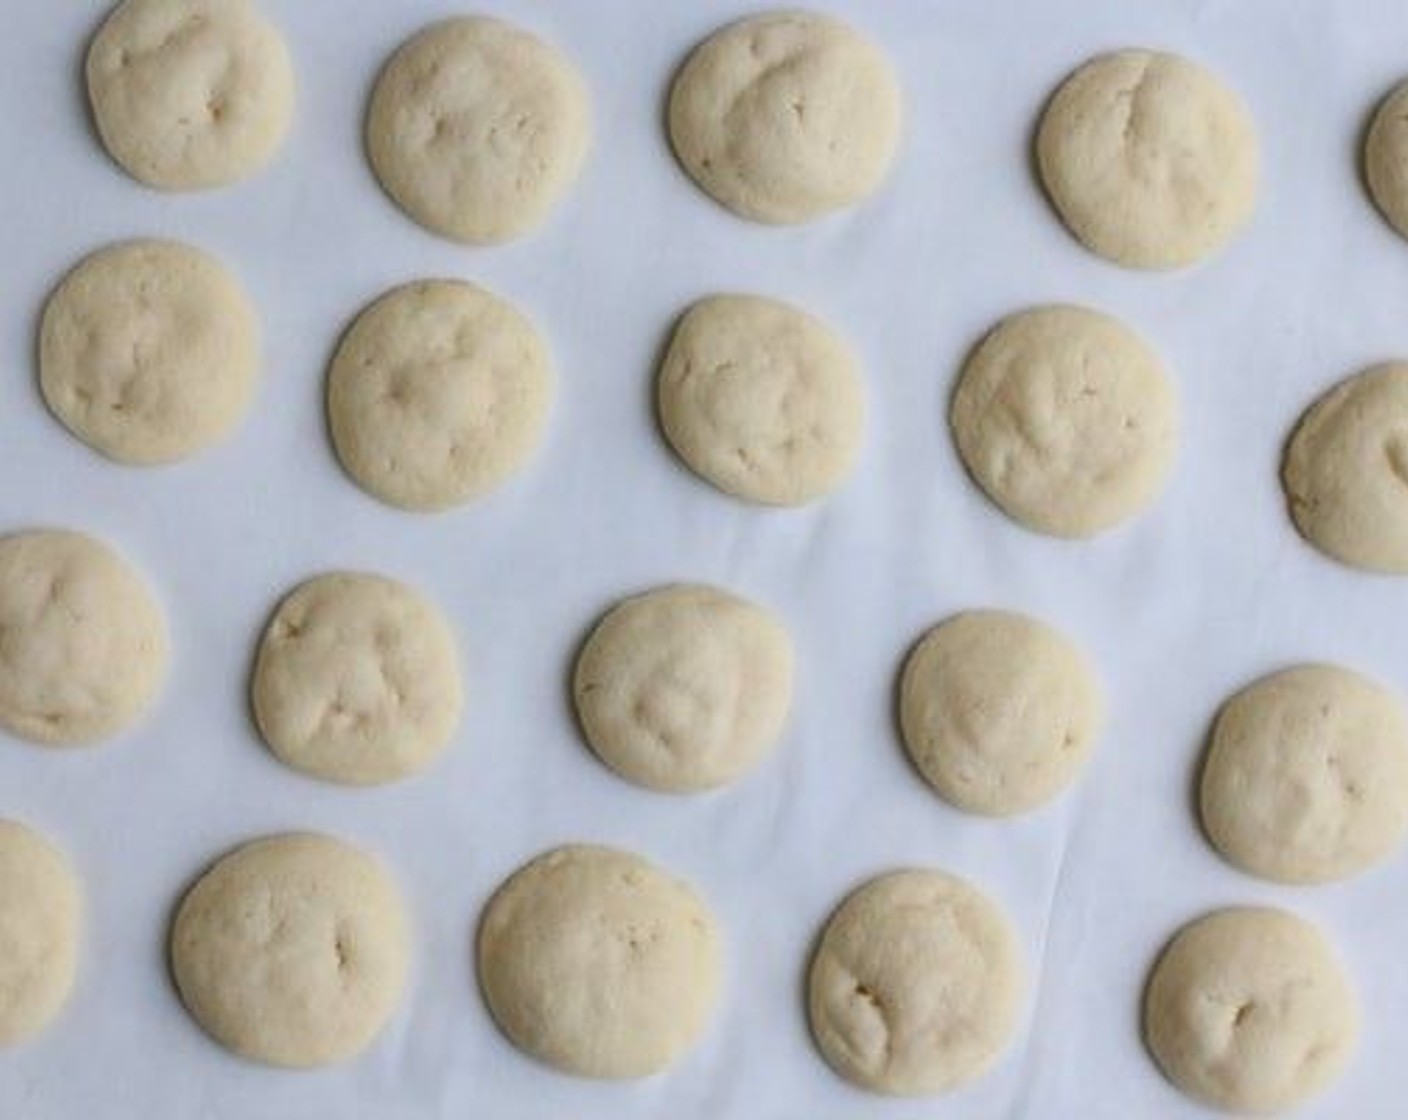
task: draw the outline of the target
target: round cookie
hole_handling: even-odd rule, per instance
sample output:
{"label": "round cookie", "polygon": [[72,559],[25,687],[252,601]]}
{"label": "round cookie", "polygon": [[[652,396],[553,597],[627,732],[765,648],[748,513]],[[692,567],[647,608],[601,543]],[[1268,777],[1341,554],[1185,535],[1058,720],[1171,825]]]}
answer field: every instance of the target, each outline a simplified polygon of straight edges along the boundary
{"label": "round cookie", "polygon": [[1339,383],[1312,404],[1300,420],[1289,441],[1282,467],[1282,481],[1293,521],[1304,538],[1323,553],[1352,567],[1390,574],[1408,574],[1408,422],[1408,362],[1384,363]]}
{"label": "round cookie", "polygon": [[247,0],[125,0],[114,9],[93,40],[86,61],[86,81],[95,123],[106,150],[131,176],[148,185],[169,190],[193,190],[224,186],[254,174],[271,160],[289,131],[295,96],[292,64],[282,36]]}
{"label": "round cookie", "polygon": [[1213,255],[1245,225],[1254,211],[1259,179],[1258,143],[1253,120],[1240,98],[1209,71],[1177,55],[1143,50],[1122,50],[1092,58],[1068,77],[1050,100],[1041,118],[1036,141],[1037,163],[1046,192],[1065,225],[1088,249],[1114,262],[1132,268],[1167,269],[1185,266]]}
{"label": "round cookie", "polygon": [[14,822],[0,820],[0,969],[0,1047],[10,1046],[34,1037],[52,1023],[69,999],[77,972],[82,914],[80,886],[66,858],[33,830]]}
{"label": "round cookie", "polygon": [[541,225],[578,176],[588,149],[591,131],[588,92],[574,68],[559,51],[514,25],[483,17],[465,17],[432,24],[402,44],[381,72],[372,95],[366,123],[366,146],[371,165],[384,190],[416,222],[436,234],[468,244],[494,244],[520,237]]}
{"label": "round cookie", "polygon": [[379,575],[333,572],[302,583],[281,602],[266,629],[257,656],[251,689],[252,705],[261,734],[277,756],[291,767],[326,780],[362,786],[393,781],[423,770],[446,748],[456,727],[462,705],[462,690],[454,637],[438,608],[410,587]]}
{"label": "round cookie", "polygon": [[804,223],[858,202],[876,190],[887,175],[898,146],[902,111],[900,90],[888,60],[879,49],[846,24],[818,13],[782,11],[758,15],[723,27],[695,49],[675,77],[669,100],[668,121],[671,143],[683,168],[700,188],[732,212],[756,221],[780,224]]}
{"label": "round cookie", "polygon": [[900,722],[905,745],[918,770],[943,798],[961,809],[1003,816],[1028,811],[1053,798],[1072,781],[1087,759],[1103,721],[1103,701],[1095,675],[1081,652],[1058,632],[1033,619],[1006,611],[984,610],[958,614],[927,633],[907,658],[900,684]]}
{"label": "round cookie", "polygon": [[217,861],[184,896],[173,922],[170,939],[171,968],[182,1000],[197,1023],[216,1041],[238,1055],[273,1066],[304,1069],[349,1060],[369,1045],[398,1007],[410,962],[408,924],[396,883],[374,858],[346,843],[318,834],[292,833],[258,839],[241,846]]}
{"label": "round cookie", "polygon": [[1229,699],[1215,721],[1201,782],[1201,817],[1210,840],[1233,863],[1252,874],[1287,883],[1319,883],[1347,877],[1384,858],[1400,844],[1408,827],[1408,719],[1399,700],[1384,687],[1354,672],[1332,665],[1303,665],[1263,677]]}
{"label": "round cookie", "polygon": [[549,353],[531,323],[509,303],[483,289],[460,281],[434,280],[408,284],[388,292],[363,311],[341,341],[328,374],[327,403],[331,434],[340,463],[362,488],[383,501],[407,510],[435,511],[462,504],[493,489],[526,463],[542,440],[554,389]]}
{"label": "round cookie", "polygon": [[1408,238],[1408,82],[1404,82],[1393,89],[1380,104],[1365,139],[1363,158],[1364,175],[1373,201],[1384,217],[1397,232]]}
{"label": "round cookie", "polygon": [[512,875],[493,896],[480,922],[477,949],[479,979],[488,1006],[499,1027],[519,1049],[560,1070],[586,1077],[620,1079],[648,1076],[670,1066],[699,1038],[711,1015],[720,985],[720,938],[710,911],[690,887],[632,853],[596,846],[565,846],[539,856]]}
{"label": "round cookie", "polygon": [[1154,500],[1163,487],[1177,450],[1178,406],[1174,390],[1157,357],[1137,335],[1115,319],[1086,308],[1054,304],[1019,312],[999,322],[968,358],[952,401],[949,420],[957,448],[972,478],[1006,514],[1031,529],[1066,538],[1092,537],[1134,516]]}
{"label": "round cookie", "polygon": [[167,642],[163,611],[137,574],[111,548],[88,536],[63,530],[37,530],[0,536],[0,726],[14,735],[45,745],[83,745],[115,734],[133,725],[153,702],[166,676]]}
{"label": "round cookie", "polygon": [[573,689],[580,724],[593,751],[617,773],[636,784],[666,792],[693,792],[727,784],[758,764],[783,733],[791,703],[794,659],[790,637],[784,627],[764,609],[725,591],[702,585],[674,585],[632,597],[614,607],[596,626],[577,658]]}
{"label": "round cookie", "polygon": [[686,312],[677,325],[657,378],[658,409],[664,434],[688,467],[726,493],[758,503],[790,506],[808,503],[836,489],[849,475],[858,456],[864,433],[865,400],[857,363],[846,343],[821,321],[786,303],[754,296],[722,294],[699,301]]}
{"label": "round cookie", "polygon": [[1293,1107],[1327,1086],[1340,1073],[1356,1042],[1358,1014],[1355,997],[1327,942],[1311,924],[1285,911],[1269,908],[1236,908],[1215,911],[1182,928],[1163,951],[1150,976],[1144,999],[1144,1033],[1152,1055],[1170,1081],[1187,1095],[1214,1107],[1234,1112],[1267,1113]]}
{"label": "round cookie", "polygon": [[50,411],[77,438],[114,461],[141,465],[167,463],[187,457],[222,441],[249,412],[259,374],[259,324],[256,312],[238,282],[211,255],[177,242],[146,240],[111,245],[88,256],[68,274],[46,304],[40,328],[40,387]]}
{"label": "round cookie", "polygon": [[826,1060],[841,1076],[866,1089],[894,1096],[934,1095],[978,1078],[990,1068],[1012,1037],[1022,996],[1024,970],[1015,936],[1001,909],[963,879],[935,870],[904,870],[875,877],[848,896],[830,918],[812,962],[809,980],[809,1014],[812,1032]]}

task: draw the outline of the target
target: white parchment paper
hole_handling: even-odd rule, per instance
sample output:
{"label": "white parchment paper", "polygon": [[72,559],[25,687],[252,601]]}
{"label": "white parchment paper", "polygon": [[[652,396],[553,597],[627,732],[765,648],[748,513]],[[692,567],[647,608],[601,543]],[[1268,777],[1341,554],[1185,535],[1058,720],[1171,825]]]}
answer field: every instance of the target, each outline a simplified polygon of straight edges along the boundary
{"label": "white parchment paper", "polygon": [[[1408,7],[1393,0],[849,0],[824,0],[885,45],[908,100],[903,153],[886,189],[852,214],[793,230],[737,221],[696,192],[672,162],[660,123],[669,75],[695,41],[751,6],[735,0],[487,0],[482,9],[524,23],[568,51],[591,83],[596,139],[582,182],[540,236],[496,250],[463,249],[421,232],[379,194],[359,148],[362,108],[378,64],[422,23],[463,10],[447,0],[262,0],[288,34],[300,78],[298,124],[278,162],[257,179],[211,195],[161,195],[129,181],[102,155],[82,108],[81,56],[105,6],[95,0],[6,0],[0,46],[0,226],[0,528],[62,523],[103,535],[140,564],[168,606],[176,655],[169,689],[142,729],[98,749],[63,754],[0,741],[0,812],[32,822],[69,851],[87,883],[89,910],[81,983],[62,1021],[35,1044],[0,1054],[0,1116],[7,1120],[427,1118],[761,1120],[1192,1117],[1202,1113],[1161,1081],[1138,1041],[1138,996],[1152,955],[1177,925],[1212,906],[1252,900],[1291,906],[1332,935],[1361,993],[1366,1028],[1346,1077],[1304,1115],[1392,1120],[1408,1090],[1402,1026],[1408,1003],[1408,857],[1341,885],[1296,891],[1258,883],[1223,865],[1198,834],[1190,798],[1196,759],[1216,704],[1255,675],[1300,659],[1334,659],[1408,687],[1408,584],[1340,569],[1299,542],[1284,514],[1275,475],[1284,433],[1314,394],[1371,361],[1408,354],[1408,248],[1372,211],[1356,175],[1357,140],[1375,101],[1408,70]],[[615,843],[643,852],[696,882],[728,931],[728,987],[709,1037],[670,1075],[627,1086],[579,1082],[533,1064],[500,1039],[476,994],[470,947],[478,909],[504,875],[541,849],[570,839]],[[397,870],[418,925],[416,973],[401,1013],[363,1061],[298,1075],[242,1064],[208,1041],[183,1013],[164,971],[164,929],[179,892],[212,858],[251,835],[290,828],[326,829],[380,852]],[[514,299],[551,339],[561,381],[549,441],[531,469],[483,503],[441,516],[406,516],[375,503],[339,474],[320,413],[324,364],[357,308],[391,285],[421,276],[464,276]],[[1032,302],[1081,301],[1124,318],[1163,354],[1180,387],[1185,437],[1174,480],[1157,507],[1126,529],[1081,545],[1040,538],[1004,520],[965,479],[946,434],[944,406],[963,354],[996,318]],[[143,234],[185,238],[218,254],[245,280],[265,320],[267,368],[254,414],[232,442],[179,467],[136,471],[103,463],[46,416],[34,385],[34,329],[46,292],[78,257],[109,240]],[[988,1079],[938,1102],[871,1099],[833,1076],[809,1044],[800,992],[810,944],[833,904],[865,876],[904,864],[936,864],[974,879],[1005,906],[1020,930],[1031,979],[1020,1038]],[[1212,264],[1172,276],[1126,272],[1086,254],[1057,224],[1029,171],[1029,137],[1043,99],[1068,70],[1098,49],[1158,46],[1199,58],[1244,93],[1259,123],[1266,172],[1255,223]],[[795,633],[800,671],[795,718],[777,754],[747,782],[713,796],[677,800],[628,787],[592,758],[573,729],[565,686],[574,649],[597,614],[622,594],[676,578],[717,581],[775,607]],[[423,779],[368,792],[324,786],[283,769],[257,742],[244,702],[253,644],[277,596],[308,574],[337,566],[380,570],[414,582],[446,607],[462,639],[470,701],[460,738]],[[868,450],[852,483],[831,501],[796,513],[749,509],[695,480],[669,456],[650,419],[650,376],[673,317],[693,298],[718,290],[758,291],[799,302],[843,330],[866,361],[871,407]],[[983,821],[944,807],[908,768],[892,725],[893,680],[905,648],[938,617],[977,604],[1029,610],[1071,634],[1099,663],[1111,703],[1108,730],[1081,784],[1051,808],[1014,822]]]}

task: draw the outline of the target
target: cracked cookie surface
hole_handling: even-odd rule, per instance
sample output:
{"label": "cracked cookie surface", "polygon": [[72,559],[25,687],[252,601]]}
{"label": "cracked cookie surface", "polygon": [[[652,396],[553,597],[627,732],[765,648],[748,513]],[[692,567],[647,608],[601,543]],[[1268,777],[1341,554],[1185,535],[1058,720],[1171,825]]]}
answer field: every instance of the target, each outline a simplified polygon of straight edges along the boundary
{"label": "cracked cookie surface", "polygon": [[454,637],[441,612],[429,600],[405,584],[377,575],[344,572],[321,575],[300,585],[280,603],[261,640],[251,687],[252,706],[262,735],[276,755],[288,765],[325,780],[362,785],[394,781],[424,769],[445,750],[456,728],[462,705],[462,688]]}
{"label": "cracked cookie surface", "polygon": [[1356,568],[1393,574],[1408,574],[1408,419],[1408,361],[1379,364],[1334,386],[1307,409],[1288,440],[1281,475],[1291,517],[1302,536],[1324,554]]}
{"label": "cracked cookie surface", "polygon": [[1020,950],[1006,916],[991,900],[963,879],[937,870],[909,869],[878,876],[851,893],[830,917],[812,961],[809,979],[809,1014],[813,1034],[825,1058],[838,1073],[862,1087],[887,1095],[918,1096],[942,1093],[981,1076],[995,1063],[1014,1032],[1024,984]]}
{"label": "cracked cookie surface", "polygon": [[1215,253],[1249,221],[1255,205],[1259,174],[1258,143],[1252,117],[1239,97],[1211,72],[1177,55],[1143,50],[1124,50],[1093,57],[1067,78],[1051,98],[1041,118],[1036,141],[1037,164],[1046,192],[1065,225],[1089,250],[1129,268],[1166,269],[1190,265]]}
{"label": "cracked cookie surface", "polygon": [[155,465],[187,458],[226,439],[249,412],[259,375],[260,328],[257,313],[239,283],[216,258],[191,246],[171,241],[141,240],[110,245],[86,257],[64,279],[45,305],[40,331],[40,387],[50,411],[76,437],[111,460],[136,465]]}
{"label": "cracked cookie surface", "polygon": [[736,214],[761,222],[788,224],[810,221],[857,202],[874,192],[886,177],[898,147],[902,96],[887,57],[874,45],[841,21],[809,12],[787,11],[763,14],[725,26],[699,45],[684,63],[673,82],[668,108],[669,137],[682,167],[705,192]]}
{"label": "cracked cookie surface", "polygon": [[500,1028],[517,1047],[551,1066],[582,1076],[613,1079],[644,1077],[663,1070],[677,1060],[703,1033],[717,1001],[721,969],[720,935],[708,907],[691,887],[633,853],[597,846],[577,845],[550,850],[521,867],[498,889],[484,911],[477,937],[478,975],[488,1006]]}
{"label": "cracked cookie surface", "polygon": [[815,501],[841,486],[855,465],[863,441],[866,404],[857,362],[846,343],[826,324],[788,303],[751,295],[717,295],[697,302],[679,319],[657,377],[657,401],[662,430],[687,466],[724,492],[761,504],[793,506]]}
{"label": "cracked cookie surface", "polygon": [[1083,307],[1054,304],[1012,314],[991,330],[968,357],[952,399],[949,419],[957,449],[970,475],[1004,512],[1027,527],[1061,537],[1084,538],[1109,530],[1151,504],[1163,487],[1178,448],[1178,406],[1175,391],[1157,356],[1135,333],[1114,318]]}
{"label": "cracked cookie surface", "polygon": [[328,374],[327,407],[331,436],[342,466],[363,489],[385,502],[408,510],[434,511],[460,505],[488,492],[525,465],[543,438],[553,393],[553,376],[549,352],[531,323],[507,301],[470,283],[428,279],[391,290],[361,312],[340,343]]}
{"label": "cracked cookie surface", "polygon": [[757,765],[782,734],[791,705],[794,663],[791,639],[783,626],[766,610],[733,594],[704,585],[671,585],[623,600],[601,619],[579,653],[572,690],[583,731],[596,754],[624,778],[649,788],[678,793],[703,790],[729,783]]}
{"label": "cracked cookie surface", "polygon": [[482,17],[464,17],[433,24],[412,37],[397,50],[378,77],[366,119],[366,147],[373,170],[388,195],[417,223],[442,236],[470,244],[495,244],[523,236],[542,224],[576,179],[586,156],[590,135],[589,95],[578,73],[557,49],[509,23]]}
{"label": "cracked cookie surface", "polygon": [[1274,908],[1238,907],[1215,911],[1183,927],[1164,949],[1152,971],[1144,997],[1144,1031],[1150,1051],[1169,1080],[1187,1094],[1215,1107],[1236,1112],[1266,1113],[1294,1107],[1326,1087],[1339,1074],[1355,1045],[1359,1017],[1354,994],[1327,941],[1313,925],[1294,915]]}
{"label": "cracked cookie surface", "polygon": [[344,842],[319,834],[291,833],[253,840],[221,858],[188,890],[175,915],[170,934],[170,966],[183,1003],[200,1026],[221,1045],[246,1058],[273,1066],[307,1068],[349,1060],[369,1045],[395,1011],[405,983],[410,953],[408,925],[398,887],[376,859]]}
{"label": "cracked cookie surface", "polygon": [[1257,680],[1227,701],[1215,722],[1201,780],[1201,818],[1211,841],[1232,863],[1258,876],[1289,883],[1319,883],[1347,877],[1381,860],[1400,845],[1408,828],[1408,718],[1398,697],[1371,679],[1335,665],[1305,665],[1277,672]]}
{"label": "cracked cookie surface", "polygon": [[1054,629],[1018,613],[979,609],[954,616],[928,632],[907,658],[900,685],[900,722],[906,748],[920,773],[950,803],[972,812],[1006,815],[1032,810],[1064,790],[1085,764],[1103,722],[1103,699],[1092,668],[1080,650]]}
{"label": "cracked cookie surface", "polygon": [[195,190],[227,185],[255,173],[272,159],[290,129],[295,95],[292,63],[281,35],[248,0],[126,0],[115,8],[92,41],[85,67],[88,91],[97,129],[108,152],[130,175],[149,185],[170,190]]}
{"label": "cracked cookie surface", "polygon": [[35,530],[0,537],[0,725],[15,735],[46,745],[81,745],[105,738],[131,727],[153,703],[167,675],[167,636],[163,610],[134,570],[108,546],[83,534],[59,530]]}

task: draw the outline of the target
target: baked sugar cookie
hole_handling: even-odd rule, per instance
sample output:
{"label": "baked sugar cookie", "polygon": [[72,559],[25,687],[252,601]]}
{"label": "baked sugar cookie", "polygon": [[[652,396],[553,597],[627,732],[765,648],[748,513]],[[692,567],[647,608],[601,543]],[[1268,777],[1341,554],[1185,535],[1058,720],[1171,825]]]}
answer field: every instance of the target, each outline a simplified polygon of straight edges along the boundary
{"label": "baked sugar cookie", "polygon": [[396,883],[374,858],[345,843],[319,834],[293,833],[254,840],[226,855],[204,874],[182,900],[171,928],[171,967],[182,1000],[194,1019],[213,1039],[240,1056],[276,1067],[306,1068],[347,1061],[368,1046],[396,1010],[405,983],[409,957],[408,924]]}
{"label": "baked sugar cookie", "polygon": [[710,911],[690,887],[631,853],[595,846],[568,846],[545,853],[521,868],[500,887],[487,906],[479,928],[477,951],[480,984],[493,1017],[510,1040],[524,1052],[563,1071],[587,1077],[617,1079],[644,1077],[671,1066],[698,1038],[710,1018],[720,986],[720,938]]}
{"label": "baked sugar cookie", "polygon": [[746,219],[778,224],[803,223],[856,203],[876,190],[887,175],[899,143],[902,97],[890,64],[881,51],[845,23],[813,12],[783,11],[755,16],[723,27],[694,50],[674,80],[668,111],[670,138],[678,159],[691,178],[715,200]]}
{"label": "baked sugar cookie", "polygon": [[45,745],[79,745],[111,736],[133,725],[154,701],[166,674],[167,642],[163,611],[137,574],[110,548],[89,536],[62,530],[38,530],[0,536],[0,727],[20,737]]}
{"label": "baked sugar cookie", "polygon": [[404,43],[382,70],[371,99],[366,126],[366,145],[372,168],[389,196],[417,223],[439,235],[469,244],[494,244],[520,237],[541,225],[578,176],[590,142],[589,96],[580,77],[562,53],[518,27],[489,18],[467,17],[432,24]]}
{"label": "baked sugar cookie", "polygon": [[847,897],[829,920],[810,968],[809,1010],[812,1032],[825,1058],[840,1075],[863,1088],[897,1097],[940,1094],[981,1076],[994,1064],[1014,1032],[1024,983],[1020,950],[1006,917],[994,903],[964,880],[936,870],[903,870],[874,878]]}
{"label": "baked sugar cookie", "polygon": [[288,132],[294,106],[294,79],[290,57],[281,35],[248,0],[125,0],[114,9],[90,45],[86,67],[88,92],[97,129],[108,152],[132,177],[157,188],[191,190],[224,186],[251,175],[270,162]]}
{"label": "baked sugar cookie", "polygon": [[1201,782],[1201,816],[1210,840],[1232,863],[1254,874],[1287,883],[1318,883],[1347,877],[1384,858],[1399,845],[1408,829],[1408,718],[1400,701],[1382,685],[1346,669],[1329,665],[1306,665],[1274,673],[1241,690],[1224,705],[1215,722]]}
{"label": "baked sugar cookie", "polygon": [[661,424],[667,439],[690,468],[725,492],[758,503],[789,506],[808,503],[836,489],[850,473],[859,454],[865,419],[865,399],[856,361],[846,343],[823,323],[790,304],[754,296],[721,294],[695,303],[678,322],[658,375],[657,394]]}
{"label": "baked sugar cookie", "polygon": [[614,607],[598,624],[578,656],[573,692],[581,725],[591,748],[615,771],[636,784],[663,791],[686,792],[713,788],[730,782],[757,765],[782,734],[791,704],[794,654],[787,630],[766,610],[725,591],[702,585],[675,585],[632,597]]}
{"label": "baked sugar cookie", "polygon": [[1094,673],[1082,653],[1058,632],[1033,619],[1006,611],[982,610],[959,614],[931,630],[910,653],[900,681],[900,723],[906,747],[919,772],[950,804],[974,812],[1005,816],[1030,810],[1053,798],[1072,781],[1088,757],[1103,720],[1103,700]]}
{"label": "baked sugar cookie", "polygon": [[362,786],[393,781],[424,769],[445,749],[456,727],[463,701],[454,637],[439,610],[411,587],[378,575],[333,572],[302,583],[280,603],[262,638],[251,688],[253,710],[263,737],[277,756],[291,767],[326,780]]}
{"label": "baked sugar cookie", "polygon": [[79,953],[82,901],[78,881],[66,858],[33,830],[14,822],[0,820],[0,961],[0,1048],[31,1039],[51,1024],[66,1003],[74,985]]}
{"label": "baked sugar cookie", "polygon": [[1240,1113],[1267,1113],[1295,1107],[1326,1087],[1340,1073],[1356,1043],[1358,1015],[1356,1001],[1345,976],[1323,936],[1309,923],[1280,909],[1239,907],[1216,911],[1185,926],[1165,948],[1154,968],[1144,996],[1144,1033],[1151,1053],[1169,1080],[1183,1092],[1213,1107]]}
{"label": "baked sugar cookie", "polygon": [[1086,308],[1057,305],[1026,310],[1006,318],[986,336],[967,360],[951,405],[950,422],[958,450],[973,479],[1004,512],[1030,529],[1067,538],[1092,537],[1134,516],[1153,501],[1162,488],[1177,451],[1178,406],[1174,390],[1157,357],[1136,334],[1115,319]]}
{"label": "baked sugar cookie", "polygon": [[51,413],[79,439],[112,460],[137,465],[166,463],[188,457],[225,439],[249,411],[259,374],[259,325],[257,315],[241,286],[215,258],[188,245],[166,241],[144,240],[111,245],[90,255],[68,274],[46,304],[40,331],[40,386]]}
{"label": "baked sugar cookie", "polygon": [[1408,575],[1408,420],[1408,361],[1377,365],[1336,385],[1307,409],[1290,438],[1283,463],[1282,480],[1293,521],[1304,538],[1322,552],[1343,563],[1365,570]]}
{"label": "baked sugar cookie", "polygon": [[1039,171],[1047,193],[1065,225],[1090,250],[1128,268],[1165,269],[1187,266],[1212,255],[1236,234],[1252,216],[1258,188],[1259,154],[1254,122],[1240,98],[1209,71],[1177,55],[1144,50],[1123,50],[1094,57],[1069,76],[1050,100],[1041,119],[1036,144]]}
{"label": "baked sugar cookie", "polygon": [[462,504],[493,489],[526,463],[543,437],[553,390],[552,360],[532,324],[508,302],[479,287],[458,281],[434,280],[409,284],[390,291],[364,310],[346,333],[333,360],[328,378],[327,403],[332,440],[344,468],[361,487],[384,502],[409,510],[434,511]]}
{"label": "baked sugar cookie", "polygon": [[1387,221],[1403,236],[1408,237],[1408,81],[1393,88],[1380,104],[1365,139],[1363,162],[1365,178],[1374,202]]}

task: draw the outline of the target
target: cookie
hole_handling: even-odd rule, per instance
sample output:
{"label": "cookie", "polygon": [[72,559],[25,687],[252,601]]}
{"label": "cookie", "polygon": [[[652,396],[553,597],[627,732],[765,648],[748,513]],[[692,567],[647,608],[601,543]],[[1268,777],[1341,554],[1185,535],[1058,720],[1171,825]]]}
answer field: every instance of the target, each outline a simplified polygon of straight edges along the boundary
{"label": "cookie", "polygon": [[679,1059],[704,1031],[717,1001],[721,968],[720,937],[710,910],[691,888],[634,854],[597,846],[568,846],[540,855],[515,873],[497,891],[486,908],[479,928],[477,950],[479,981],[495,1022],[519,1049],[559,1070],[586,1077],[612,1079],[639,1078],[661,1071]]}
{"label": "cookie", "polygon": [[196,1022],[219,1044],[247,1059],[278,1067],[311,1068],[349,1060],[367,1047],[398,1008],[410,957],[408,923],[396,883],[374,858],[344,842],[314,833],[291,833],[253,840],[223,857],[201,877],[180,902],[170,933],[170,965],[181,999]]}
{"label": "cookie", "polygon": [[956,446],[971,477],[1006,514],[1031,529],[1059,537],[1086,538],[1104,532],[1142,512],[1161,492],[1177,452],[1178,408],[1175,392],[1156,355],[1132,331],[1113,318],[1082,307],[1055,305],[1022,311],[1003,320],[983,340],[967,360],[951,403],[950,422]]}
{"label": "cookie", "polygon": [[695,472],[726,493],[761,504],[793,506],[815,501],[839,487],[851,472],[858,457],[864,434],[865,398],[857,363],[847,344],[823,322],[784,302],[747,295],[718,295],[696,302],[678,322],[657,378],[657,399],[662,431],[683,461]]}
{"label": "cookie", "polygon": [[573,691],[581,727],[596,754],[622,777],[645,787],[668,792],[687,792],[716,788],[740,777],[759,763],[782,735],[791,705],[794,657],[788,631],[766,610],[728,592],[702,585],[674,585],[635,596],[615,606],[596,626],[577,658]]}
{"label": "cookie", "polygon": [[403,509],[428,512],[460,505],[493,490],[527,462],[544,436],[553,390],[552,359],[532,324],[509,303],[485,290],[460,281],[438,280],[408,284],[386,293],[360,314],[339,345],[328,374],[327,407],[332,440],[344,469],[363,489],[383,501]]}
{"label": "cookie", "polygon": [[1254,123],[1243,101],[1211,72],[1177,55],[1147,50],[1123,50],[1091,58],[1064,81],[1045,107],[1037,133],[1036,152],[1040,176],[1053,206],[1071,233],[1092,252],[1129,268],[1170,269],[1191,265],[1216,253],[1252,218],[1258,189],[1259,149]]}
{"label": "cookie", "polygon": [[1368,571],[1408,575],[1408,428],[1400,422],[1408,407],[1408,361],[1379,364],[1336,385],[1311,405],[1298,423],[1288,443],[1280,472],[1291,516],[1301,535],[1321,552],[1345,564]]}
{"label": "cookie", "polygon": [[1319,883],[1348,877],[1383,859],[1399,846],[1408,830],[1408,718],[1399,699],[1378,683],[1337,665],[1304,665],[1263,676],[1227,701],[1216,719],[1203,769],[1200,799],[1202,823],[1213,844],[1235,865],[1255,875],[1287,883]]}
{"label": "cookie", "polygon": [[1081,652],[1058,632],[1033,619],[1007,611],[981,610],[955,615],[926,634],[908,656],[901,678],[899,708],[903,741],[917,769],[943,798],[961,809],[992,815],[1010,815],[1031,810],[1050,800],[1070,784],[1086,762],[1103,723],[1103,700],[1094,672]]}
{"label": "cookie", "polygon": [[257,313],[236,279],[213,257],[188,245],[168,241],[142,240],[111,245],[88,256],[67,275],[46,304],[40,328],[40,387],[50,411],[76,437],[111,460],[134,465],[162,464],[189,457],[226,439],[249,412],[259,376],[260,330]]}
{"label": "cookie", "polygon": [[458,722],[463,698],[454,637],[438,608],[404,583],[377,575],[343,572],[322,575],[303,583],[280,602],[259,646],[251,689],[252,707],[262,735],[276,756],[291,767],[324,780],[359,786],[395,781],[424,769],[447,747]]}
{"label": "cookie", "polygon": [[416,223],[441,236],[469,244],[495,244],[522,237],[542,224],[574,183],[585,160],[590,138],[589,95],[578,73],[559,51],[518,27],[487,17],[465,17],[438,22],[417,33],[396,51],[377,79],[366,120],[366,146],[371,165],[384,190]]}
{"label": "cookie", "polygon": [[1015,1030],[1024,984],[1020,951],[1008,920],[995,904],[965,881],[940,871],[911,869],[877,876],[849,895],[828,921],[810,967],[808,1007],[813,1036],[827,1061],[841,1076],[866,1089],[893,1096],[925,1096],[945,1092],[980,1077],[996,1062]]}
{"label": "cookie", "polygon": [[79,956],[83,905],[79,883],[66,858],[33,830],[15,822],[0,820],[0,979],[0,1048],[17,1044],[38,1035],[53,1022],[67,1002],[75,982]]}
{"label": "cookie", "polygon": [[693,51],[674,79],[668,106],[669,137],[682,167],[701,189],[729,210],[755,221],[778,224],[804,223],[853,205],[876,191],[887,175],[898,148],[902,111],[901,93],[889,61],[879,49],[842,21],[812,12],[780,11],[751,17],[721,28]]}
{"label": "cookie", "polygon": [[163,611],[137,574],[111,548],[88,536],[63,530],[34,530],[0,537],[0,727],[19,737],[45,745],[79,745],[101,740],[133,726],[153,703],[166,676],[167,640]]}
{"label": "cookie", "polygon": [[1408,82],[1403,82],[1394,88],[1381,102],[1365,137],[1363,156],[1363,170],[1370,194],[1376,206],[1392,227],[1403,236],[1408,237]]}
{"label": "cookie", "polygon": [[1356,1043],[1358,1007],[1349,983],[1322,934],[1303,919],[1274,908],[1237,907],[1217,911],[1184,926],[1164,949],[1151,974],[1144,997],[1144,1030],[1150,1051],[1167,1078],[1184,1093],[1212,1107],[1240,1113],[1266,1113],[1292,1108],[1324,1089],[1339,1075]]}
{"label": "cookie", "polygon": [[195,190],[225,186],[252,175],[271,161],[290,129],[296,91],[292,63],[281,35],[248,0],[124,0],[114,8],[91,43],[85,67],[88,93],[96,128],[110,156],[133,177],[151,186],[172,190]]}

